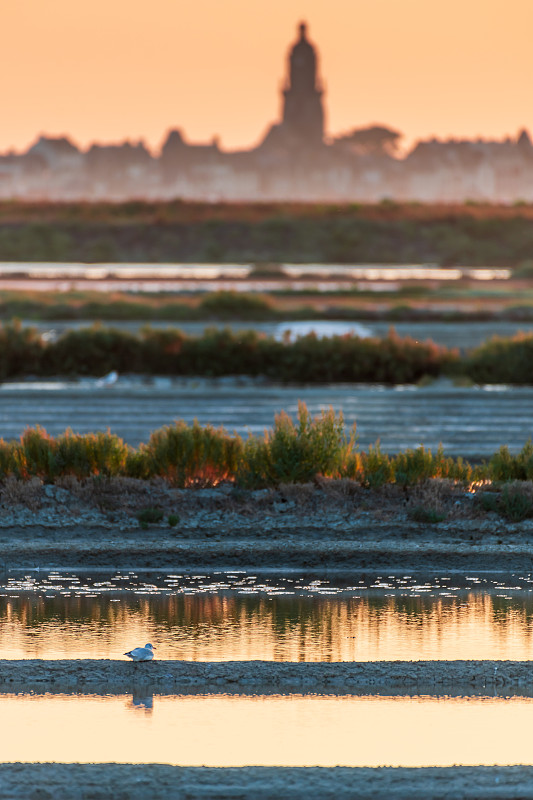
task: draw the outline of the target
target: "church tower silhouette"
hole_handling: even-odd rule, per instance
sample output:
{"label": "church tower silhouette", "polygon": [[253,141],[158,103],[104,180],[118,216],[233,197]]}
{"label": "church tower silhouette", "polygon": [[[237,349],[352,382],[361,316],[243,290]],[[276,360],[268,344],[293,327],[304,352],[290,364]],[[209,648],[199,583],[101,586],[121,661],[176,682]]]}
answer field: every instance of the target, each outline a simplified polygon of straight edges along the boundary
{"label": "church tower silhouette", "polygon": [[317,57],[315,49],[307,38],[307,25],[303,21],[299,27],[300,38],[292,48],[288,57],[289,72],[286,85],[283,91],[283,116],[281,127],[285,133],[303,143],[313,146],[323,145],[324,133],[324,113],[322,101],[323,91],[317,76]]}

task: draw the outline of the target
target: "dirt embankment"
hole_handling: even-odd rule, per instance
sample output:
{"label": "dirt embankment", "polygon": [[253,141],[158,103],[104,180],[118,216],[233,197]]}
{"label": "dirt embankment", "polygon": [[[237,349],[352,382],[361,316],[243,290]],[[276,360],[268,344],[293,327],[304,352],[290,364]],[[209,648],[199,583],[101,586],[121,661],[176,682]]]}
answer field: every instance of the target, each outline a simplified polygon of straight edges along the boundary
{"label": "dirt embankment", "polygon": [[231,661],[217,662],[157,661],[136,663],[110,660],[68,660],[46,661],[35,659],[22,661],[0,660],[0,693],[13,692],[60,693],[79,692],[93,694],[126,694],[137,691],[167,694],[193,693],[197,694],[218,693],[273,694],[285,693],[366,694],[393,694],[407,696],[430,694],[457,696],[533,695],[532,662],[504,661],[480,661],[309,662]]}
{"label": "dirt embankment", "polygon": [[[161,568],[231,567],[332,569],[483,570],[505,571],[526,570],[533,568],[533,519],[512,522],[488,509],[498,495],[491,492],[491,503],[483,502],[484,492],[471,493],[446,481],[432,481],[407,491],[393,485],[372,491],[350,481],[327,481],[317,484],[283,486],[276,490],[244,491],[225,484],[214,489],[177,490],[162,481],[147,482],[125,479],[78,481],[64,478],[60,485],[44,485],[37,479],[24,483],[9,479],[0,490],[0,569],[62,567]],[[525,493],[533,488],[523,481]]]}

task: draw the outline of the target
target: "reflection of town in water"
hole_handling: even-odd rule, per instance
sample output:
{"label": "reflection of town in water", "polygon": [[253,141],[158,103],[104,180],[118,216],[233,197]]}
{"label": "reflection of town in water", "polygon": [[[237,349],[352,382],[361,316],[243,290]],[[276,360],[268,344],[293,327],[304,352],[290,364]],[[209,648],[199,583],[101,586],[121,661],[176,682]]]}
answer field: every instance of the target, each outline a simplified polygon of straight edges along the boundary
{"label": "reflection of town in water", "polygon": [[[533,659],[533,601],[529,578],[513,579],[513,586],[471,578],[457,586],[447,578],[419,583],[412,578],[357,580],[350,586],[334,580],[309,582],[296,577],[268,580],[242,574],[218,576],[157,576],[152,584],[135,576],[96,581],[76,576],[50,576],[45,579],[10,580],[0,595],[0,644],[5,658],[120,658],[129,647],[151,640],[157,647],[157,658],[205,661],[230,660],[316,661],[452,659]],[[132,704],[149,708],[151,704],[134,698]]]}

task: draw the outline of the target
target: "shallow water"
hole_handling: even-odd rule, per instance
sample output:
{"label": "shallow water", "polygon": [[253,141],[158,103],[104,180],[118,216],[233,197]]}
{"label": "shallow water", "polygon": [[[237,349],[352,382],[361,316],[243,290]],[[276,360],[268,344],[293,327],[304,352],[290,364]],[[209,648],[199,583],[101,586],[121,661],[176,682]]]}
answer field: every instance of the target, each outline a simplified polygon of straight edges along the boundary
{"label": "shallow water", "polygon": [[195,575],[154,573],[85,574],[59,573],[13,576],[0,587],[0,653],[7,659],[38,658],[122,658],[125,651],[149,641],[156,646],[156,658],[201,661],[247,660],[295,661],[374,661],[378,660],[533,659],[533,580],[530,574],[508,576],[500,581],[483,577],[354,576],[321,578],[295,573],[275,576],[238,572],[221,572]]}
{"label": "shallow water", "polygon": [[1,762],[32,761],[145,763],[150,762],[192,766],[385,766],[511,765],[533,763],[533,744],[530,734],[533,724],[533,700],[529,698],[471,698],[287,695],[259,696],[225,695],[129,696],[25,695],[0,695],[0,713],[4,735],[0,756]]}
{"label": "shallow water", "polygon": [[[533,433],[533,387],[483,386],[456,386],[444,379],[425,386],[404,385],[395,387],[376,384],[283,385],[247,377],[223,377],[218,379],[120,376],[115,384],[106,387],[98,378],[86,378],[79,381],[56,380],[7,382],[0,385],[0,437],[7,439],[19,437],[27,426],[40,425],[55,437],[68,427],[81,434],[108,429],[135,447],[147,441],[153,431],[178,419],[222,426],[241,435],[260,435],[273,425],[275,415],[284,409],[295,418],[299,402],[304,400],[313,416],[330,407],[343,414],[347,427],[357,424],[358,446],[365,450],[379,440],[382,451],[392,453],[421,445],[435,450],[441,443],[446,454],[475,459],[490,457],[503,443],[518,452]],[[398,333],[422,340],[430,338],[439,343],[464,349],[475,346],[494,335],[510,336],[520,329],[532,332],[533,325],[506,322],[482,323],[411,323],[397,324]],[[318,336],[342,335],[350,331],[361,336],[386,336],[389,323],[325,321],[290,321],[252,326],[280,339],[290,330],[293,337],[315,330]],[[77,326],[71,323],[42,323],[40,328],[47,339],[54,338],[64,329]],[[201,334],[205,323],[185,323],[179,327],[192,334]],[[140,328],[140,323],[118,323],[119,327],[134,330]],[[234,329],[251,328],[251,323],[233,324]]]}
{"label": "shallow water", "polygon": [[435,449],[441,444],[447,454],[475,458],[491,456],[504,443],[517,452],[533,433],[533,387],[488,386],[484,387],[461,387],[442,380],[426,386],[399,386],[334,384],[324,385],[286,385],[236,378],[205,379],[135,378],[120,375],[116,384],[105,387],[96,379],[85,379],[79,382],[57,381],[24,381],[0,384],[0,436],[6,439],[18,437],[27,426],[40,425],[55,436],[70,428],[79,434],[108,429],[134,446],[147,441],[153,431],[180,418],[191,424],[195,418],[202,424],[222,425],[231,433],[263,435],[264,430],[273,426],[275,414],[283,410],[296,418],[299,401],[304,401],[313,416],[330,407],[342,412],[347,427],[357,424],[358,447],[364,450],[379,439],[382,451],[396,452],[421,445]]}

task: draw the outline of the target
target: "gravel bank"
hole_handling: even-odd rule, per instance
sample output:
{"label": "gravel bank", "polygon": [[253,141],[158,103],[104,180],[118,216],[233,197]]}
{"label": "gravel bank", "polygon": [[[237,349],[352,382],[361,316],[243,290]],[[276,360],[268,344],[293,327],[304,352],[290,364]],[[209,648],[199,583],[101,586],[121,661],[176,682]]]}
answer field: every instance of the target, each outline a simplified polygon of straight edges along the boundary
{"label": "gravel bank", "polygon": [[0,764],[0,795],[3,800],[60,800],[107,800],[114,797],[123,800],[144,800],[149,797],[161,800],[210,800],[214,798],[268,800],[295,800],[313,798],[324,800],[368,800],[378,798],[425,800],[441,798],[496,798],[500,800],[533,798],[533,767],[461,767],[412,769],[406,768],[274,768],[256,767],[234,768],[195,768],[150,764],[142,765],[120,764],[21,764]]}
{"label": "gravel bank", "polygon": [[54,661],[32,660],[17,661],[1,660],[0,665],[0,692],[71,692],[127,694],[140,687],[156,693],[230,693],[259,694],[294,693],[400,693],[404,695],[435,694],[456,695],[519,694],[525,696],[533,695],[533,662],[501,661],[460,661],[299,663],[254,661],[234,662],[205,662],[159,661],[136,664],[130,662],[105,660],[72,660]]}

